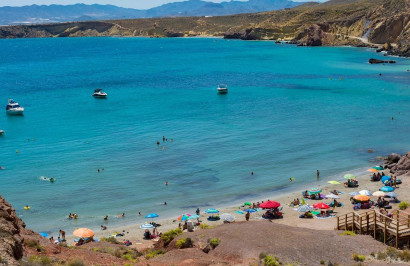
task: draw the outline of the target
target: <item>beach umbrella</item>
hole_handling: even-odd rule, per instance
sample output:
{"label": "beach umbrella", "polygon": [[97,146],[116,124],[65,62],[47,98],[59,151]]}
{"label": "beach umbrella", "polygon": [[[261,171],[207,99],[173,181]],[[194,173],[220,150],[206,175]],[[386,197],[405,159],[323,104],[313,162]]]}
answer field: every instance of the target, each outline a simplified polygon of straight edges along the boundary
{"label": "beach umbrella", "polygon": [[340,182],[336,181],[328,181],[329,184],[342,184]]}
{"label": "beach umbrella", "polygon": [[385,186],[381,188],[380,187],[380,191],[386,192],[390,192],[394,191],[394,188],[390,186]]}
{"label": "beach umbrella", "polygon": [[144,224],[143,224],[139,227],[142,229],[153,229],[154,227],[154,225],[146,223]]}
{"label": "beach umbrella", "polygon": [[397,198],[398,198],[398,194],[394,192],[389,192],[385,194],[385,197],[389,197],[394,198],[392,197]]}
{"label": "beach umbrella", "polygon": [[379,171],[377,169],[371,168],[366,171],[376,173]]}
{"label": "beach umbrella", "polygon": [[232,215],[227,213],[222,213],[224,214],[221,214],[220,218],[225,221],[229,222],[233,222],[235,219],[236,218]]}
{"label": "beach umbrella", "polygon": [[74,235],[81,238],[86,238],[93,237],[95,235],[93,231],[91,229],[85,228],[78,228],[73,231],[73,235]]}
{"label": "beach umbrella", "polygon": [[360,195],[360,193],[358,192],[350,192],[349,195],[353,197],[353,196]]}
{"label": "beach umbrella", "polygon": [[244,206],[250,206],[253,205],[249,202],[246,202],[245,201]]}
{"label": "beach umbrella", "polygon": [[384,184],[392,179],[391,178],[390,176],[384,176],[381,178],[381,182]]}
{"label": "beach umbrella", "polygon": [[334,199],[339,199],[340,197],[336,195],[332,194],[327,195],[324,197]]}
{"label": "beach umbrella", "polygon": [[308,191],[309,196],[310,195],[317,194],[323,191],[321,190],[323,189],[316,188],[312,188],[312,189]]}
{"label": "beach umbrella", "polygon": [[307,205],[303,205],[301,206],[296,210],[299,212],[303,213],[311,211],[313,208],[311,206]]}
{"label": "beach umbrella", "polygon": [[43,237],[48,237],[48,234],[44,232],[40,232],[42,233],[38,233]]}
{"label": "beach umbrella", "polygon": [[324,203],[317,203],[313,205],[314,208],[319,209],[327,209],[331,208],[326,204]]}
{"label": "beach umbrella", "polygon": [[278,208],[281,204],[279,202],[273,201],[272,201],[269,200],[259,205],[259,207],[266,209]]}
{"label": "beach umbrella", "polygon": [[177,219],[179,221],[185,221],[189,219],[190,219],[191,215],[192,214],[184,214],[180,215]]}
{"label": "beach umbrella", "polygon": [[354,199],[358,201],[365,202],[370,200],[370,197],[365,195],[357,195],[353,197]]}
{"label": "beach umbrella", "polygon": [[151,213],[147,215],[146,214],[145,218],[154,218],[159,217],[159,215],[155,213]]}
{"label": "beach umbrella", "polygon": [[346,179],[350,179],[348,180],[352,179],[355,179],[357,177],[355,175],[351,174],[345,174],[344,177]]}
{"label": "beach umbrella", "polygon": [[360,195],[372,196],[372,193],[368,190],[362,190],[360,191],[359,192]]}
{"label": "beach umbrella", "polygon": [[372,195],[376,197],[383,197],[387,194],[385,192],[381,191],[377,191],[372,194]]}
{"label": "beach umbrella", "polygon": [[246,209],[242,211],[252,213],[254,212],[258,212],[254,209]]}
{"label": "beach umbrella", "polygon": [[383,170],[385,169],[381,166],[375,166],[371,168],[373,168],[374,169],[379,170]]}
{"label": "beach umbrella", "polygon": [[219,210],[211,208],[212,209],[208,209],[204,211],[207,213],[212,214],[219,213]]}
{"label": "beach umbrella", "polygon": [[194,214],[196,215],[193,215],[189,216],[189,219],[196,219],[200,217],[201,216]]}

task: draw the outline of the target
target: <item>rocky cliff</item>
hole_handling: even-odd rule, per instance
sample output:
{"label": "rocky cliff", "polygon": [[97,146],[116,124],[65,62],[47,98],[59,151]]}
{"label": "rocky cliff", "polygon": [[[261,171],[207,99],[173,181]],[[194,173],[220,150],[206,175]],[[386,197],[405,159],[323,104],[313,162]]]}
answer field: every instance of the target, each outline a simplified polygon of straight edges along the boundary
{"label": "rocky cliff", "polygon": [[24,229],[25,225],[17,216],[14,210],[11,205],[7,202],[0,196],[0,264],[11,265],[18,265],[18,261],[23,257],[23,239],[20,234],[22,229]]}
{"label": "rocky cliff", "polygon": [[165,18],[119,20],[36,25],[0,27],[0,38],[60,37],[97,36],[138,36],[161,37],[201,36],[222,36],[229,38],[248,40],[278,40],[291,41],[299,44],[316,46],[321,45],[349,45],[382,47],[385,43],[389,53],[405,56],[410,56],[410,0],[331,0],[322,4],[314,3],[305,4],[294,8],[270,12],[210,17],[187,17]]}

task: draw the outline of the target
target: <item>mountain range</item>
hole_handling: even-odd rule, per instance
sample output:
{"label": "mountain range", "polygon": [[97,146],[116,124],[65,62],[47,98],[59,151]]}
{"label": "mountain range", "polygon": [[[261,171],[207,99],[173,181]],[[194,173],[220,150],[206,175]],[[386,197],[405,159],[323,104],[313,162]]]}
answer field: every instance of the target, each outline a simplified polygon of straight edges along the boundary
{"label": "mountain range", "polygon": [[74,21],[87,21],[96,20],[119,19],[144,18],[165,17],[198,16],[210,16],[260,12],[277,10],[287,8],[291,8],[304,3],[300,2],[295,2],[288,0],[249,0],[245,2],[241,1],[235,1],[216,3],[199,0],[189,0],[187,1],[170,3],[160,6],[145,10],[118,7],[113,5],[100,5],[96,4],[90,5],[81,4],[69,5],[34,5],[18,7],[9,7],[11,6],[0,7],[0,25],[30,24],[63,22]]}

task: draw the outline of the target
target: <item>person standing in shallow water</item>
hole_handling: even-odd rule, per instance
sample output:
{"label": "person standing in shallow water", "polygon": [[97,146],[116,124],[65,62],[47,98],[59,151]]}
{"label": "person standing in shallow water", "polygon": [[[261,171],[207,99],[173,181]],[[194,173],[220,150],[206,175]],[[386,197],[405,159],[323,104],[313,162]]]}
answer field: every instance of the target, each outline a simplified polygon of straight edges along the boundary
{"label": "person standing in shallow water", "polygon": [[318,169],[317,172],[317,180],[319,180],[320,173]]}
{"label": "person standing in shallow water", "polygon": [[250,212],[246,212],[245,217],[246,221],[249,221],[250,216]]}

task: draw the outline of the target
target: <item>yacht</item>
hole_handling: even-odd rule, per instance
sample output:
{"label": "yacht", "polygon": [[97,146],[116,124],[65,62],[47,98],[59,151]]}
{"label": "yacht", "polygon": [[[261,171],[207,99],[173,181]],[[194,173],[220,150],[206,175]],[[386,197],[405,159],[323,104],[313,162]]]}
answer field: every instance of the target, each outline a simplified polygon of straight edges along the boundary
{"label": "yacht", "polygon": [[226,84],[219,84],[217,90],[219,94],[224,94],[228,93],[228,88]]}
{"label": "yacht", "polygon": [[101,89],[95,89],[94,93],[91,95],[97,98],[106,98],[107,94],[108,93],[106,93]]}
{"label": "yacht", "polygon": [[22,107],[16,102],[12,99],[8,99],[8,105],[6,107],[6,113],[12,115],[22,115],[24,110],[24,108]]}

